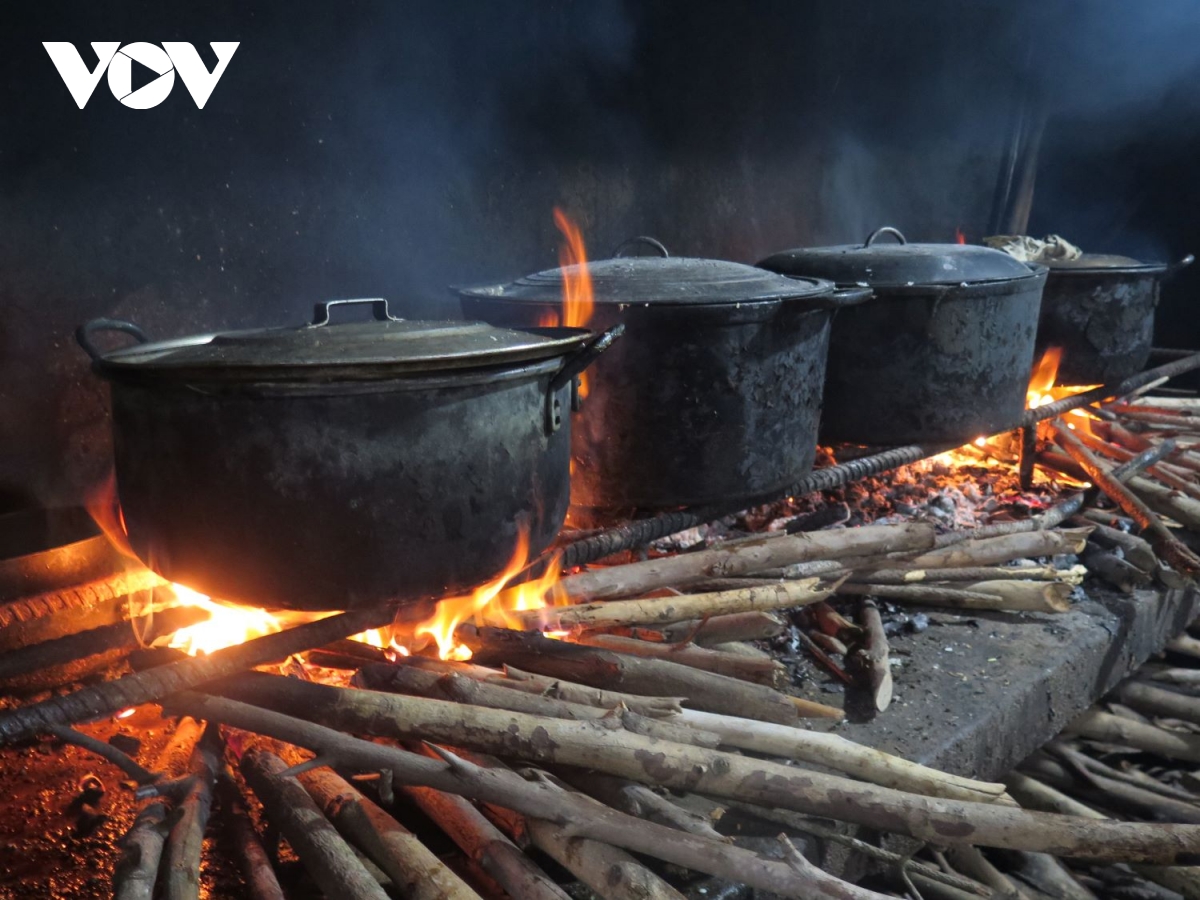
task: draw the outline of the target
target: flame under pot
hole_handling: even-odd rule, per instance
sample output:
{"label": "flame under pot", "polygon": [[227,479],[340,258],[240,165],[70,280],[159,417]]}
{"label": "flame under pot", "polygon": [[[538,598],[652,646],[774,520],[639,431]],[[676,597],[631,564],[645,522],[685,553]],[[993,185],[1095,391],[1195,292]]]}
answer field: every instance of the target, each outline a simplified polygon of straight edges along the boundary
{"label": "flame under pot", "polygon": [[[648,510],[700,505],[734,508],[782,494],[811,469],[814,457],[832,309],[864,300],[869,291],[838,292],[830,282],[781,279],[742,265],[708,260],[638,257],[589,263],[596,296],[592,328],[624,324],[625,336],[589,371],[587,396],[576,419],[572,445],[572,506],[581,510]],[[472,289],[462,293],[465,315],[508,326],[533,323],[556,308],[562,273],[554,269],[503,287]]]}
{"label": "flame under pot", "polygon": [[[355,325],[311,329],[283,337],[287,330],[145,344],[101,357],[96,369],[111,381],[116,475],[130,545],[143,561],[165,577],[215,597],[262,606],[310,610],[351,608],[387,600],[439,596],[468,590],[503,570],[524,523],[533,554],[551,543],[566,514],[569,492],[570,397],[570,360],[590,349],[588,332],[559,328],[511,339],[487,325],[455,323],[430,329],[388,318],[369,352],[353,348]],[[466,341],[480,352],[447,355],[444,340]]]}

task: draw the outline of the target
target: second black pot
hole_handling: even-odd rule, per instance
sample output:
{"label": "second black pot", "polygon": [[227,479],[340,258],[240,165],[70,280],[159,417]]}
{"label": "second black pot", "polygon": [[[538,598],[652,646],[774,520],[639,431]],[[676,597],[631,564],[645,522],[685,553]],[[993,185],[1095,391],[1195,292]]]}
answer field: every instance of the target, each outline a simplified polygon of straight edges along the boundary
{"label": "second black pot", "polygon": [[[623,322],[626,335],[589,370],[586,404],[576,420],[572,443],[572,507],[604,510],[662,509],[709,504],[737,508],[781,494],[812,468],[832,310],[866,300],[869,290],[838,291],[828,280],[785,278],[732,262],[666,257],[661,245],[653,243],[664,256],[609,259],[588,264],[597,304],[588,327],[605,328]],[[464,290],[461,295],[465,315],[505,326],[536,323],[555,313],[562,305],[563,269],[531,275],[510,285]]]}

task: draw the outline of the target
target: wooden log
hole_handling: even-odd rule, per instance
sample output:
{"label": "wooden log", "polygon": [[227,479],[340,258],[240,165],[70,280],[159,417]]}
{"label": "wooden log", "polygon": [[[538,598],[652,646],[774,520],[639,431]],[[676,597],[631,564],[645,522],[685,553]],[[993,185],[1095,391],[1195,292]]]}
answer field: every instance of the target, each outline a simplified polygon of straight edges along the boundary
{"label": "wooden log", "polygon": [[262,803],[271,822],[286,838],[315,882],[330,897],[377,900],[388,900],[387,895],[326,818],[295,777],[281,774],[289,767],[274,754],[252,748],[241,759],[241,770],[248,784]]}
{"label": "wooden log", "polygon": [[528,824],[529,833],[535,845],[570,872],[583,884],[604,900],[683,900],[683,895],[639,862],[627,852],[588,838],[571,836],[554,823],[538,819],[529,819]]}
{"label": "wooden log", "polygon": [[700,729],[681,726],[661,718],[657,719],[641,716],[626,709],[607,709],[509,689],[501,685],[473,679],[463,674],[453,672],[442,675],[429,671],[388,665],[372,664],[361,668],[359,684],[367,689],[404,693],[484,707],[572,720],[617,719],[625,730],[651,737],[713,748],[721,744],[718,736]]}
{"label": "wooden log", "polygon": [[1148,507],[1161,515],[1170,517],[1191,531],[1200,531],[1200,502],[1177,491],[1146,478],[1132,478],[1127,485]]}
{"label": "wooden log", "polygon": [[546,630],[569,630],[575,628],[598,629],[624,625],[663,625],[689,620],[743,613],[786,609],[818,602],[828,597],[832,591],[818,587],[819,579],[808,579],[776,583],[766,586],[688,595],[588,603],[571,606],[559,606],[512,614],[529,629]]}
{"label": "wooden log", "polygon": [[690,637],[693,642],[700,645],[714,647],[721,644],[768,639],[783,634],[788,626],[781,617],[773,613],[758,611],[715,616],[704,619],[684,621],[663,626],[659,631],[665,641],[675,643]]}
{"label": "wooden log", "polygon": [[859,621],[864,631],[865,641],[846,658],[847,671],[856,676],[869,692],[876,712],[884,712],[890,704],[893,694],[893,682],[889,658],[889,645],[877,604],[865,597],[859,604]]}
{"label": "wooden log", "polygon": [[1074,585],[1082,582],[1086,569],[1080,566],[1062,569],[1051,566],[1030,566],[981,566],[958,568],[916,569],[899,568],[893,569],[870,569],[851,573],[846,579],[849,583],[894,584],[898,585],[931,583],[992,581],[1000,580],[1059,581]]}
{"label": "wooden log", "polygon": [[1122,592],[1131,593],[1138,589],[1148,586],[1153,580],[1152,576],[1115,554],[1094,548],[1090,548],[1082,556],[1083,561],[1091,571]]}
{"label": "wooden log", "polygon": [[307,771],[297,777],[331,823],[385,873],[402,896],[416,900],[479,900],[478,895],[394,818],[359,792],[350,784],[329,769]]}
{"label": "wooden log", "polygon": [[632,638],[593,632],[581,632],[570,637],[572,643],[650,659],[657,659],[777,689],[783,689],[791,685],[791,674],[784,665],[773,659],[759,659],[729,654],[709,648],[688,644],[670,644],[645,641]]}
{"label": "wooden log", "polygon": [[916,556],[906,561],[905,565],[914,569],[955,568],[997,565],[1019,559],[1045,557],[1063,554],[1075,554],[1083,552],[1091,527],[1035,531],[968,540]]}
{"label": "wooden log", "polygon": [[173,823],[168,834],[162,860],[162,895],[165,900],[198,900],[200,893],[200,870],[203,841],[212,806],[214,784],[221,765],[224,744],[217,724],[209,723],[195,747],[189,765],[187,790],[173,812]]}
{"label": "wooden log", "polygon": [[[1142,499],[1135,495],[1117,479],[1112,476],[1108,468],[1095,457],[1069,430],[1052,423],[1051,427],[1058,442],[1085,470],[1098,487],[1138,523],[1140,527],[1154,537],[1158,554],[1172,565],[1189,574],[1200,573],[1200,559],[1168,530]],[[1131,479],[1130,488],[1145,479]]]}
{"label": "wooden log", "polygon": [[496,684],[514,690],[554,697],[569,702],[609,709],[624,708],[647,717],[658,718],[678,712],[681,708],[681,697],[655,697],[605,690],[528,672],[506,665],[503,671],[474,664],[440,660],[427,657],[412,656],[397,660],[396,664],[447,674],[463,674],[474,679]]}
{"label": "wooden log", "polygon": [[631,780],[600,774],[593,771],[566,770],[561,776],[573,787],[614,809],[667,826],[723,842],[729,840],[715,830],[708,818],[687,811],[643,784]]}
{"label": "wooden log", "polygon": [[203,657],[190,658],[160,666],[18,708],[0,711],[0,745],[27,739],[57,726],[65,726],[115,713],[125,708],[159,700],[164,697],[322,644],[392,622],[395,615],[416,623],[428,616],[433,606],[428,604],[413,604],[394,614],[390,608],[361,609],[335,615],[219,650]]}
{"label": "wooden log", "polygon": [[935,534],[931,526],[921,523],[908,523],[900,525],[866,526],[843,530],[786,535],[775,538],[761,538],[728,548],[717,547],[709,550],[594,570],[563,578],[558,589],[566,596],[583,600],[599,600],[631,596],[663,587],[687,585],[708,578],[723,578],[811,560],[825,560],[898,551],[914,551],[932,547]]}
{"label": "wooden log", "polygon": [[1136,679],[1127,679],[1113,691],[1112,696],[1142,714],[1151,717],[1177,719],[1200,725],[1200,699],[1145,683]]}
{"label": "wooden log", "polygon": [[536,900],[564,900],[568,896],[524,853],[501,832],[468,800],[454,794],[419,785],[409,785],[401,789],[458,847],[513,898]]}
{"label": "wooden log", "polygon": [[[255,679],[252,693],[260,708],[193,695],[172,699],[171,706],[303,745],[334,758],[375,769],[391,768],[397,781],[412,781],[400,758],[376,755],[402,752],[349,737],[336,729],[396,738],[420,737],[539,763],[594,768],[615,775],[720,797],[732,797],[901,833],[940,844],[961,843],[1029,850],[1083,858],[1170,863],[1180,855],[1200,852],[1200,826],[1097,822],[1029,813],[1006,805],[970,803],[918,796],[780,764],[646,738],[603,727],[598,722],[573,722],[485,710],[431,700],[332,687],[272,676],[269,683]],[[628,836],[589,831],[587,836],[628,848]],[[481,798],[542,818],[552,818],[494,795]],[[281,710],[319,718],[334,728],[299,722]],[[702,839],[675,831],[676,841]],[[700,865],[691,867],[721,875]]]}
{"label": "wooden log", "polygon": [[250,900],[286,900],[271,862],[247,811],[231,771],[226,766],[218,779],[218,791],[222,801],[220,805],[224,827],[223,832],[227,834]]}
{"label": "wooden log", "polygon": [[959,609],[1021,611],[1060,613],[1070,610],[1069,598],[1073,586],[1064,583],[1028,581],[996,580],[954,587],[931,585],[907,585],[843,584],[838,589],[838,593],[862,596],[871,596],[920,605],[954,608]]}
{"label": "wooden log", "polygon": [[1124,718],[1097,710],[1091,709],[1077,717],[1068,727],[1068,731],[1072,734],[1098,741],[1125,745],[1171,758],[1200,764],[1200,736],[1179,733]]}
{"label": "wooden log", "polygon": [[536,633],[523,633],[491,628],[459,627],[457,638],[472,649],[478,662],[483,665],[515,665],[523,669],[598,687],[615,688],[633,693],[683,696],[687,705],[694,708],[792,725],[804,714],[792,698],[770,688],[662,660],[650,659],[548,639]]}
{"label": "wooden log", "polygon": [[117,842],[119,854],[113,878],[113,900],[152,900],[160,863],[162,851],[168,829],[167,820],[168,811],[165,803],[157,801],[145,806],[140,810],[132,826]]}
{"label": "wooden log", "polygon": [[1107,514],[1094,510],[1087,510],[1077,519],[1081,524],[1086,523],[1094,526],[1094,530],[1089,540],[1106,549],[1119,549],[1126,561],[1145,572],[1153,572],[1158,564],[1158,560],[1150,544],[1142,538],[1111,526],[1102,520]]}

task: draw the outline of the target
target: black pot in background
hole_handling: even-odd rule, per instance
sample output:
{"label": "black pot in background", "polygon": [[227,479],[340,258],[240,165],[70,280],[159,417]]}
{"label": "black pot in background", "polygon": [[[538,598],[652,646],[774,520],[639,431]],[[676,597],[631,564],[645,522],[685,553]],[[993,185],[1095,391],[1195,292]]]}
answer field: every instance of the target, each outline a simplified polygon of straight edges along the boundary
{"label": "black pot in background", "polygon": [[[831,334],[821,430],[822,440],[881,445],[968,440],[1014,427],[1021,419],[1034,355],[1035,334],[1046,268],[1027,265],[991,248],[952,244],[909,244],[895,228],[880,228],[862,244],[788,250],[759,262],[762,268],[791,276],[827,278],[841,285],[867,284],[874,290],[874,299],[837,315]],[[894,236],[900,243],[875,243],[884,234]]]}
{"label": "black pot in background", "polygon": [[1075,385],[1104,384],[1119,381],[1145,369],[1153,342],[1154,312],[1159,301],[1161,283],[1195,261],[1190,254],[1175,264],[1145,263],[1123,256],[1084,254],[1077,259],[1048,261],[1049,272],[1042,304],[1037,338],[1038,354],[1055,345],[1063,349],[1058,375],[1059,383]]}
{"label": "black pot in background", "polygon": [[[536,329],[521,334],[477,323],[407,322],[389,317],[385,300],[320,303],[312,325],[193,337],[138,345],[102,355],[91,343],[96,331],[119,330],[146,339],[132,323],[97,320],[79,329],[80,342],[95,360],[95,370],[111,383],[117,487],[131,546],[142,561],[165,577],[220,599],[262,606],[308,610],[345,609],[396,600],[461,594],[498,574],[512,556],[521,528],[527,529],[531,556],[550,544],[564,521],[569,495],[570,396],[573,378],[605,341],[579,329]],[[376,322],[329,325],[332,306],[370,303]]]}
{"label": "black pot in background", "polygon": [[[811,469],[814,460],[831,311],[863,301],[869,290],[836,291],[834,284],[816,279],[789,280],[748,266],[722,261],[668,257],[661,243],[647,240],[662,256],[609,259],[588,263],[596,304],[590,328],[625,325],[625,337],[588,372],[588,394],[572,438],[572,507],[599,510],[659,509],[714,504],[734,508],[780,495]],[[563,270],[555,269],[528,276],[510,285],[461,290],[464,315],[507,326],[534,323],[562,308]]]}

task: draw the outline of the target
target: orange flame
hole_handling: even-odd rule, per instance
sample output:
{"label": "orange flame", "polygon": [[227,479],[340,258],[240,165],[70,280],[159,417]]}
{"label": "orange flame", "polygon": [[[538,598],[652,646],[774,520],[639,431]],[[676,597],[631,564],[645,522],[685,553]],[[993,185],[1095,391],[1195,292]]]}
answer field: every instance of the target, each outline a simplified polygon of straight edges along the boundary
{"label": "orange flame", "polygon": [[[1096,386],[1066,386],[1056,385],[1057,377],[1063,351],[1061,347],[1053,346],[1048,348],[1035,366],[1031,376],[1027,393],[1027,408],[1032,409],[1044,406],[1057,400],[1092,389]],[[1068,419],[1067,426],[1073,429],[1077,428],[1087,433],[1091,433],[1090,423],[1094,417],[1084,409],[1075,409],[1067,413]]]}
{"label": "orange flame", "polygon": [[[553,214],[555,223],[565,240],[559,252],[559,264],[563,273],[562,324],[567,327],[586,327],[594,314],[594,292],[585,244],[581,230],[560,208],[554,207]],[[587,397],[588,378],[585,373],[580,376],[580,397]],[[543,314],[543,320],[549,317]]]}
{"label": "orange flame", "polygon": [[966,237],[964,233],[960,228],[956,226],[955,233],[956,244],[963,245],[967,243]]}
{"label": "orange flame", "polygon": [[110,470],[104,481],[85,498],[85,507],[93,520],[114,547],[124,555],[137,560],[129,542],[126,526],[117,491],[115,471]]}
{"label": "orange flame", "polygon": [[528,562],[529,546],[528,530],[522,525],[513,554],[502,573],[468,595],[440,600],[432,618],[414,628],[414,635],[429,635],[437,644],[441,659],[466,660],[472,656],[470,649],[458,642],[454,634],[458,626],[469,620],[477,624],[490,624],[513,628],[523,628],[524,624],[514,613],[540,609],[547,605],[545,597],[553,592],[559,580],[558,560],[552,560],[541,577],[504,590],[508,584],[525,569]]}
{"label": "orange flame", "polygon": [[280,631],[282,626],[279,616],[260,608],[221,604],[205,595],[179,584],[171,584],[177,606],[199,607],[209,613],[209,618],[196,624],[177,630],[168,641],[168,647],[180,649],[193,656],[212,653],[216,650],[242,643],[247,640]]}

